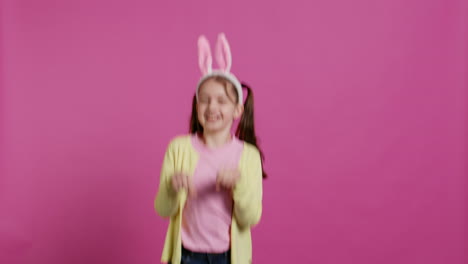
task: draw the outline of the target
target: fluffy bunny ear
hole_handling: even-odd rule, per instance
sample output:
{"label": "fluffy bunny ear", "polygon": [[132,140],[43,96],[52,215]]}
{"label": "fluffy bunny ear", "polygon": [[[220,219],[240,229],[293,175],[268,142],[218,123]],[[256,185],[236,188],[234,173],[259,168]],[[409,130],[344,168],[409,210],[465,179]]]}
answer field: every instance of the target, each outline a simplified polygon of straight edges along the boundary
{"label": "fluffy bunny ear", "polygon": [[232,64],[232,58],[230,49],[229,44],[224,34],[225,33],[220,33],[218,37],[217,43],[216,46],[216,58],[218,65],[220,69],[226,72],[229,72]]}
{"label": "fluffy bunny ear", "polygon": [[203,75],[205,75],[211,72],[212,70],[212,57],[209,43],[206,37],[202,35],[202,36],[199,37],[198,41],[198,45],[199,65],[200,69]]}

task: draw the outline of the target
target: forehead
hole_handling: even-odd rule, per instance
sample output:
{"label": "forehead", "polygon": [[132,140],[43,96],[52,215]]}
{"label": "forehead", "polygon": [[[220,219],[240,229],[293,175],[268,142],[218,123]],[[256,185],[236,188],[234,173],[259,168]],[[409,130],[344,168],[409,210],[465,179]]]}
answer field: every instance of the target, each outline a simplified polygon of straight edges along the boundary
{"label": "forehead", "polygon": [[226,88],[224,84],[218,81],[211,79],[209,80],[208,80],[201,85],[199,89],[199,95],[227,95],[226,92]]}

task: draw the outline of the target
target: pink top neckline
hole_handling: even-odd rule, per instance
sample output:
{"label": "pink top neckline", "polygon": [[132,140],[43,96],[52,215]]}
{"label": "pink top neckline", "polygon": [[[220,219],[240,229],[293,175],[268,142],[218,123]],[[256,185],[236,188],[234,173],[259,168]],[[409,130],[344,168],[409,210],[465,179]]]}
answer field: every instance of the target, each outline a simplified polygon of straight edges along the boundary
{"label": "pink top neckline", "polygon": [[203,152],[211,152],[222,151],[230,148],[234,145],[238,143],[239,143],[239,139],[233,135],[231,135],[231,140],[223,145],[218,147],[211,147],[207,146],[197,134],[192,134],[191,141],[196,150]]}

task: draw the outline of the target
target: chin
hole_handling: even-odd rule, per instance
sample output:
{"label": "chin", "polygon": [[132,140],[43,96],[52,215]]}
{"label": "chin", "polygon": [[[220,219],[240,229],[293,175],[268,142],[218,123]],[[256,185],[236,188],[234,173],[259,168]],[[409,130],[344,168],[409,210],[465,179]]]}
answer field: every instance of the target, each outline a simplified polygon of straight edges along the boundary
{"label": "chin", "polygon": [[215,125],[206,125],[204,126],[204,130],[207,132],[219,132],[224,130],[225,128],[221,125],[217,124]]}
{"label": "chin", "polygon": [[207,126],[203,129],[207,132],[217,132],[222,131],[222,128],[218,127],[213,127]]}

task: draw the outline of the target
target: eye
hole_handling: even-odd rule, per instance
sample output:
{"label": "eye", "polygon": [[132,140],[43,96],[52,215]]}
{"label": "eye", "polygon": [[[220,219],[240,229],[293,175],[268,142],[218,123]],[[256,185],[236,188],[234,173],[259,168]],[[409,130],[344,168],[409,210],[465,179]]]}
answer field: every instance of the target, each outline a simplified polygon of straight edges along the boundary
{"label": "eye", "polygon": [[210,100],[206,97],[200,97],[199,99],[199,103],[208,103],[209,101]]}

